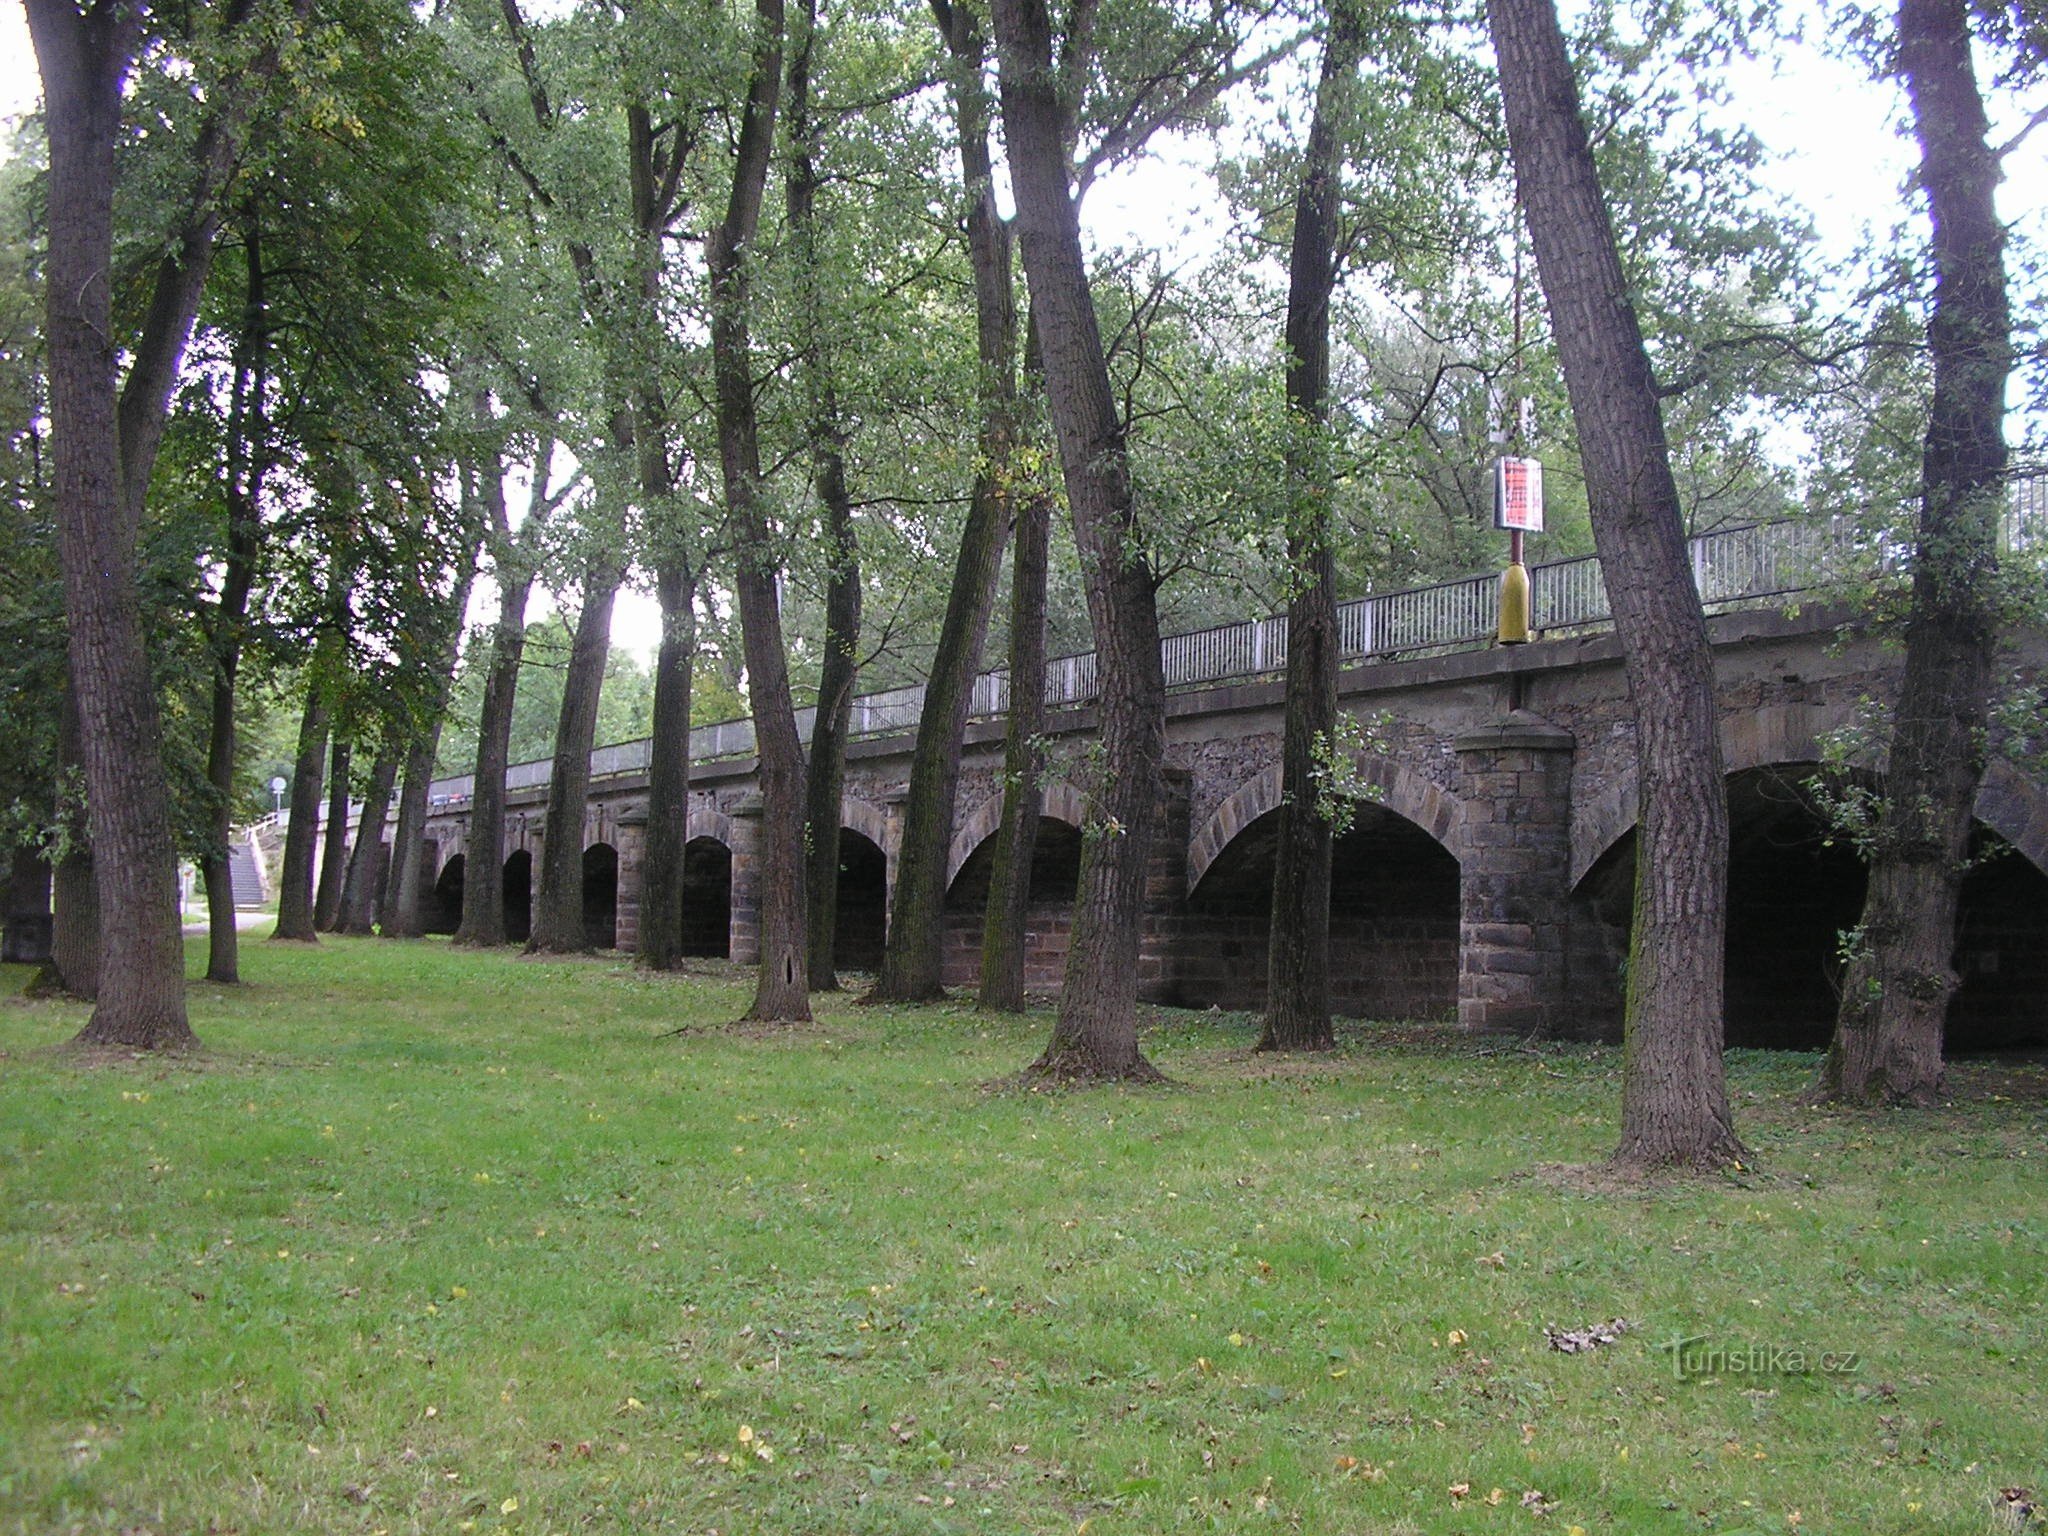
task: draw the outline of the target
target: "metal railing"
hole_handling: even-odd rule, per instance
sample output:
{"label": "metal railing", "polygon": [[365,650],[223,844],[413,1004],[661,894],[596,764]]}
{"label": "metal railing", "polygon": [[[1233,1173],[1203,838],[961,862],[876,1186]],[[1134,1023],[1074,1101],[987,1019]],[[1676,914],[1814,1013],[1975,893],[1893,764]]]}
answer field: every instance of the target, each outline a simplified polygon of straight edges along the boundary
{"label": "metal railing", "polygon": [[[1708,611],[1761,605],[1849,580],[1877,578],[1902,566],[1904,550],[1845,518],[1824,523],[1776,521],[1718,530],[1688,541],[1694,583]],[[1486,644],[1495,636],[1498,574],[1488,573],[1346,601],[1338,609],[1340,655],[1351,661],[1431,654]],[[1162,664],[1168,689],[1186,689],[1277,672],[1286,666],[1288,619],[1279,615],[1169,636],[1162,643]],[[1584,556],[1531,567],[1531,627],[1539,633],[1567,633],[1605,626],[1612,618],[1598,557]],[[914,730],[921,713],[925,687],[914,685],[855,698],[849,728],[856,738]],[[2037,549],[2048,542],[2048,477],[2018,482],[2000,534],[2006,551]],[[1096,695],[1096,655],[1088,651],[1049,660],[1044,701],[1052,709],[1082,705]],[[748,755],[755,750],[752,721],[744,718],[693,727],[690,757],[699,762]],[[652,753],[649,739],[598,748],[591,757],[594,778],[645,769]],[[1008,673],[997,669],[976,678],[969,710],[974,719],[1001,716],[1009,704]],[[551,761],[516,764],[507,773],[508,790],[541,786],[551,778]],[[437,805],[469,797],[474,779],[467,775],[433,782],[429,794]],[[797,710],[799,736],[809,741],[816,710]]]}

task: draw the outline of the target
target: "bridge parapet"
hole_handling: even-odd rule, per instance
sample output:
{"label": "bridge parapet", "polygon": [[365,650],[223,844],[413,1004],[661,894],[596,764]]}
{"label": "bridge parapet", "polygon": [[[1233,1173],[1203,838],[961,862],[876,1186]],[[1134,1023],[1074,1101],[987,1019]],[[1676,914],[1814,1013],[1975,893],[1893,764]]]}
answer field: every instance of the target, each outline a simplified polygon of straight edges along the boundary
{"label": "bridge parapet", "polygon": [[[1688,541],[1695,586],[1708,613],[1765,606],[1900,572],[1906,551],[1876,539],[1856,519],[1836,518],[1825,522],[1777,521],[1716,530]],[[1339,604],[1340,655],[1352,663],[1473,648],[1493,643],[1498,574],[1488,572],[1439,583],[1369,595]],[[1283,614],[1166,637],[1162,642],[1162,663],[1168,689],[1192,689],[1280,672],[1287,663],[1287,620]],[[1581,556],[1532,567],[1532,627],[1540,634],[1561,635],[1605,629],[1612,618],[1597,556]],[[859,739],[914,730],[922,710],[922,684],[857,697],[852,704],[851,733]],[[2036,549],[2048,541],[2048,477],[2020,482],[2002,526],[2001,543],[2009,551]],[[1049,661],[1045,702],[1055,710],[1092,702],[1097,688],[1095,653],[1083,652]],[[692,762],[744,757],[755,751],[752,721],[745,718],[692,726]],[[650,739],[601,746],[592,753],[592,776],[644,771],[652,754]],[[1007,713],[1007,672],[997,669],[976,678],[970,717],[985,720]],[[456,805],[474,795],[473,775],[434,780],[429,797],[436,806]],[[508,790],[543,787],[551,778],[551,760],[515,764],[507,772]],[[797,710],[798,736],[808,742],[815,722],[815,709]]]}

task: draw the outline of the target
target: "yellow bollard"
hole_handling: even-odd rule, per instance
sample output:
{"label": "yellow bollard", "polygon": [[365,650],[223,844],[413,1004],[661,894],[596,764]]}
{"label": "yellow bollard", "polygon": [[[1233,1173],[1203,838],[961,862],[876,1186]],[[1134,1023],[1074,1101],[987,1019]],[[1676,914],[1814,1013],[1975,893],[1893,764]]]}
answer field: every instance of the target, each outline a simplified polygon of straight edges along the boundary
{"label": "yellow bollard", "polygon": [[1530,638],[1530,613],[1531,591],[1528,573],[1521,561],[1514,561],[1504,571],[1499,591],[1497,640],[1503,645],[1526,644]]}

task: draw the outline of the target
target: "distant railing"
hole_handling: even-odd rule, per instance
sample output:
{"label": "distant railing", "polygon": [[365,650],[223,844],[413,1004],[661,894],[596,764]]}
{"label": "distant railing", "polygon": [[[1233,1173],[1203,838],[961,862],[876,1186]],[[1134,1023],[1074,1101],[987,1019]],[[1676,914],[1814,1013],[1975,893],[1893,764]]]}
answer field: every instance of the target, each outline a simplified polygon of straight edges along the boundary
{"label": "distant railing", "polygon": [[[1903,553],[1845,518],[1823,523],[1774,521],[1719,530],[1688,541],[1695,586],[1707,611],[1758,605],[1899,566]],[[1486,644],[1496,633],[1497,572],[1355,599],[1338,605],[1340,654],[1349,661],[1428,654]],[[1166,637],[1161,662],[1169,690],[1190,688],[1278,672],[1286,666],[1288,625],[1284,614]],[[1597,556],[1584,556],[1532,567],[1531,623],[1536,632],[1567,633],[1604,626],[1612,617]],[[855,698],[849,728],[855,738],[914,730],[921,713],[925,687],[916,685]],[[2001,544],[2009,552],[2048,544],[2048,476],[2018,482],[2001,529]],[[1087,652],[1049,660],[1044,700],[1050,708],[1075,707],[1095,697],[1096,655]],[[690,746],[693,762],[743,756],[756,750],[752,721],[740,719],[693,727]],[[646,769],[652,741],[642,739],[599,748],[591,756],[593,778]],[[1010,696],[1006,671],[983,673],[975,680],[969,714],[986,719],[1006,713]],[[507,772],[507,789],[537,787],[550,781],[550,760],[513,765]],[[469,798],[473,777],[467,775],[433,782],[429,794],[436,805]],[[816,710],[797,710],[799,736],[809,741]]]}

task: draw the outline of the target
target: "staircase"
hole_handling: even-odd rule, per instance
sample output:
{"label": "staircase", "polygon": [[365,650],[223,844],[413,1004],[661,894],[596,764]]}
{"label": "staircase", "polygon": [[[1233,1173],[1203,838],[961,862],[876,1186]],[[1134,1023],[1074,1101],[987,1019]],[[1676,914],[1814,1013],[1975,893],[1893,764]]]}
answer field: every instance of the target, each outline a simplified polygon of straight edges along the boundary
{"label": "staircase", "polygon": [[228,851],[230,879],[234,905],[238,909],[260,908],[264,903],[265,892],[262,871],[252,848],[245,840],[230,843]]}

